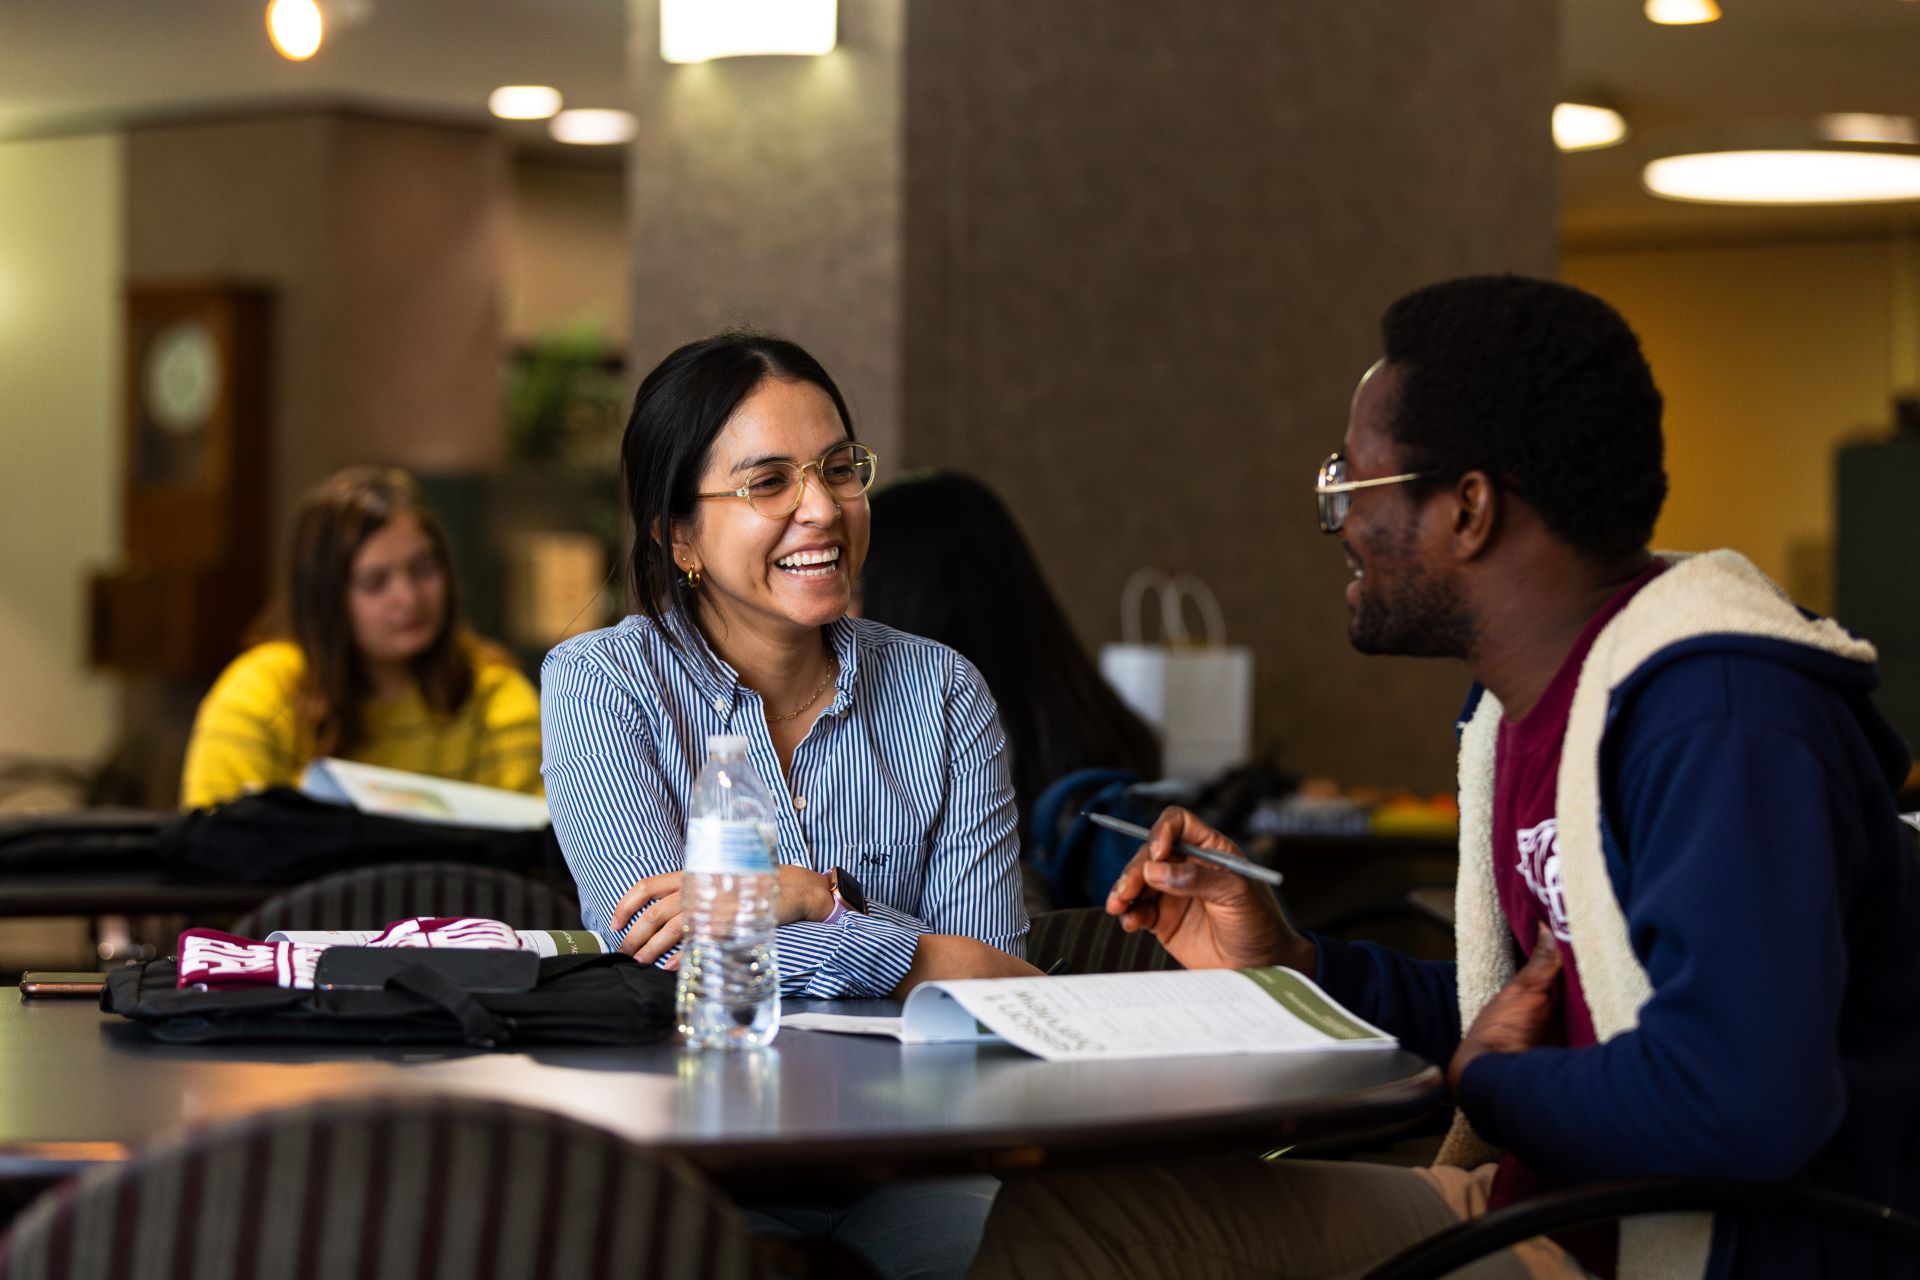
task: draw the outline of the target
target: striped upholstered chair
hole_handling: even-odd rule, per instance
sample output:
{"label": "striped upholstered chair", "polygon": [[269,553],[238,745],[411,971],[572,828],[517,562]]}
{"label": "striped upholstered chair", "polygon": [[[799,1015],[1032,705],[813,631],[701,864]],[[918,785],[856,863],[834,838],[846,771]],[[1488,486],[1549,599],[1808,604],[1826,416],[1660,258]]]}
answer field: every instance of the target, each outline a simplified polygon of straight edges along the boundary
{"label": "striped upholstered chair", "polygon": [[332,1280],[391,1280],[488,1275],[501,1280],[679,1280],[683,1277],[747,1280],[767,1274],[739,1212],[685,1165],[568,1118],[492,1101],[414,1098],[332,1103],[259,1114],[194,1133],[49,1191],[24,1212],[0,1247],[0,1280],[190,1280],[322,1277]]}
{"label": "striped upholstered chair", "polygon": [[581,917],[577,901],[543,884],[512,872],[463,864],[422,862],[381,865],[337,873],[293,887],[273,897],[236,922],[232,931],[250,937],[263,937],[278,929],[378,929],[398,919],[416,916],[476,916],[497,919],[517,929],[580,929]]}
{"label": "striped upholstered chair", "polygon": [[1124,933],[1117,920],[1096,906],[1048,912],[1033,916],[1026,946],[1026,959],[1045,973],[1062,961],[1060,972],[1069,974],[1114,973],[1174,969],[1182,967],[1149,932]]}

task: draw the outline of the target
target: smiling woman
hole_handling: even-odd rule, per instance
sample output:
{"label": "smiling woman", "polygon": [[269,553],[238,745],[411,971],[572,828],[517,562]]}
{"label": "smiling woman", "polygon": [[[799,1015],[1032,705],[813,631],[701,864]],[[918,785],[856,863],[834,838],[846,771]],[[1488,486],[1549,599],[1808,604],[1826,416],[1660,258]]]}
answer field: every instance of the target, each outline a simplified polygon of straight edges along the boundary
{"label": "smiling woman", "polygon": [[240,655],[217,680],[196,717],[183,777],[182,804],[187,807],[209,806],[262,786],[293,783],[312,758],[330,756],[537,794],[541,791],[537,700],[530,684],[502,651],[469,632],[461,618],[446,535],[406,471],[355,466],[332,476],[305,495],[296,518],[286,589],[266,630],[274,637]]}
{"label": "smiling woman", "polygon": [[843,396],[819,362],[795,344],[758,334],[726,334],[678,349],[642,381],[623,443],[623,474],[634,541],[629,582],[635,612],[618,625],[566,641],[547,657],[541,682],[545,769],[556,831],[579,886],[586,924],[641,961],[668,964],[682,936],[679,884],[690,797],[709,734],[745,735],[752,763],[776,799],[780,981],[783,993],[821,997],[895,995],[928,978],[1034,973],[1018,956],[1028,925],[1020,902],[1017,825],[1005,741],[991,696],[976,670],[950,648],[846,616],[869,539],[868,493],[878,458],[857,440]]}

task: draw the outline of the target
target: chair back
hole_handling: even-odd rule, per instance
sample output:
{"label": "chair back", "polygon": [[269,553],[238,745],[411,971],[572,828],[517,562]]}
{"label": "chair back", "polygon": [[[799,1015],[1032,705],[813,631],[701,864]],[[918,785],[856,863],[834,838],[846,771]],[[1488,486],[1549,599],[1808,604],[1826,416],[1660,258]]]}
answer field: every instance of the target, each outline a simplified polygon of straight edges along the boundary
{"label": "chair back", "polygon": [[103,1280],[325,1277],[329,1280],[399,1280],[484,1274],[503,1280],[601,1280],[610,1275],[651,1280],[698,1276],[743,1280],[761,1275],[744,1220],[730,1204],[684,1164],[569,1118],[517,1106],[469,1099],[388,1099],[262,1112],[161,1145],[126,1163],[96,1170],[39,1197],[0,1244],[0,1280]]}
{"label": "chair back", "polygon": [[1117,918],[1107,915],[1102,908],[1089,907],[1041,913],[1033,918],[1026,945],[1026,959],[1043,971],[1049,971],[1056,962],[1065,961],[1061,972],[1071,974],[1135,972],[1183,968],[1149,932],[1124,933]]}
{"label": "chair back", "polygon": [[456,863],[420,862],[367,867],[333,874],[293,887],[271,898],[235,923],[232,931],[250,937],[263,937],[276,930],[378,929],[398,919],[419,916],[480,916],[525,929],[580,929],[582,916],[576,901],[539,882],[513,872]]}

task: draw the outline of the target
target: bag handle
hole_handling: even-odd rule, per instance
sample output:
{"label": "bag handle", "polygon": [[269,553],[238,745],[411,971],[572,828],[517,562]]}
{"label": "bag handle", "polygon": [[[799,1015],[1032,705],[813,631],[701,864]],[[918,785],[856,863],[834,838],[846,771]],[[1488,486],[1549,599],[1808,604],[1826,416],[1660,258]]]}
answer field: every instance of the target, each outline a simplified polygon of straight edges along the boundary
{"label": "bag handle", "polygon": [[480,1004],[473,995],[439,971],[423,965],[411,965],[387,978],[385,988],[418,997],[438,1007],[455,1019],[461,1027],[465,1044],[490,1048],[511,1036],[513,1025],[511,1020],[499,1017]]}
{"label": "bag handle", "polygon": [[1147,591],[1156,591],[1164,642],[1170,646],[1185,647],[1195,643],[1187,631],[1182,604],[1186,598],[1193,601],[1205,624],[1204,647],[1219,647],[1227,643],[1224,616],[1215,593],[1198,577],[1190,573],[1169,574],[1149,566],[1136,571],[1127,578],[1121,593],[1121,632],[1123,643],[1136,646],[1142,643],[1144,605]]}

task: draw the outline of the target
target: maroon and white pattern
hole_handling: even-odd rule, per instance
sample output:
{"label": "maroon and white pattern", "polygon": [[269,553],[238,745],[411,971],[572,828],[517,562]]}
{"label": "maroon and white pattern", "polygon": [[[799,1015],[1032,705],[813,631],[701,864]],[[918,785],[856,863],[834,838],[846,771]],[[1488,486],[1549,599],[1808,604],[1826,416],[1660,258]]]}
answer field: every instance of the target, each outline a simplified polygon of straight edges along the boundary
{"label": "maroon and white pattern", "polygon": [[[316,965],[326,946],[307,943],[260,941],[217,930],[193,928],[179,934],[177,954],[177,987],[215,990],[257,986],[272,986],[305,990],[313,988]],[[394,922],[363,945],[386,948],[522,949],[524,943],[514,930],[500,921],[473,917],[415,917]]]}

